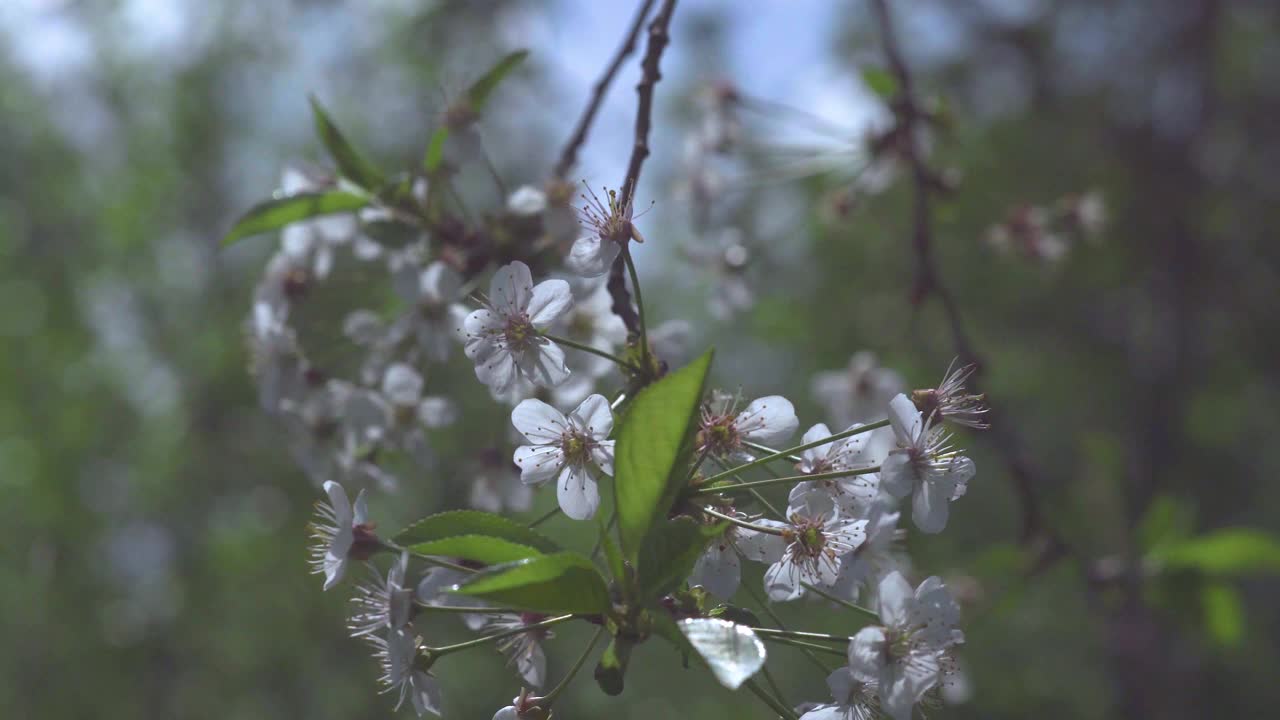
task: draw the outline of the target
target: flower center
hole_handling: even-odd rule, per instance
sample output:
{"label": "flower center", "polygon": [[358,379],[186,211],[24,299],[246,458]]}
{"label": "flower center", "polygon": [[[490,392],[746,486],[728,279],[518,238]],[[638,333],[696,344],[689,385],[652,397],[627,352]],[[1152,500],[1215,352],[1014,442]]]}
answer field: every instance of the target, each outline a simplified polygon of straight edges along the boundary
{"label": "flower center", "polygon": [[571,464],[584,464],[589,458],[591,449],[596,444],[593,440],[575,431],[563,435],[561,446],[566,459]]}
{"label": "flower center", "polygon": [[723,455],[738,448],[741,443],[740,435],[734,423],[733,417],[728,415],[705,418],[697,439],[700,448],[714,455]]}
{"label": "flower center", "polygon": [[539,334],[526,313],[520,312],[509,317],[504,328],[504,337],[510,347],[514,350],[524,350],[531,346]]}

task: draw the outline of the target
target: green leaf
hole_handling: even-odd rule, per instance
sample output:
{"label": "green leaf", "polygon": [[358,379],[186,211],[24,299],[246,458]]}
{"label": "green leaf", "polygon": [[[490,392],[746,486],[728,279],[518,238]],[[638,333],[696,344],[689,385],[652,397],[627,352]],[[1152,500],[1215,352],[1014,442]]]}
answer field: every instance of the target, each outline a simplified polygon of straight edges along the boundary
{"label": "green leaf", "polygon": [[604,613],[612,608],[605,581],[587,557],[571,552],[560,552],[497,566],[475,574],[456,589],[462,594],[483,598],[502,605],[542,613]]}
{"label": "green leaf", "polygon": [[1201,592],[1201,603],[1204,614],[1205,627],[1211,638],[1224,647],[1238,647],[1243,640],[1245,627],[1244,607],[1238,591],[1233,587],[1224,583],[1206,583]]}
{"label": "green leaf", "polygon": [[723,534],[729,524],[703,525],[687,517],[680,517],[655,526],[654,531],[648,534],[641,549],[638,565],[641,592],[645,598],[657,598],[672,592],[686,579],[709,542]]}
{"label": "green leaf", "polygon": [[692,646],[707,664],[719,682],[727,688],[736,689],[763,667],[766,657],[765,646],[751,628],[721,619],[697,618],[680,621],[679,627]]}
{"label": "green leaf", "polygon": [[546,553],[553,553],[561,549],[553,541],[520,523],[499,515],[473,510],[458,510],[444,512],[426,517],[410,525],[392,538],[397,545],[411,546],[461,535],[480,535],[502,539]]}
{"label": "green leaf", "polygon": [[508,75],[526,59],[529,53],[526,49],[509,53],[470,86],[466,94],[466,99],[469,109],[478,115],[495,89]]}
{"label": "green leaf", "polygon": [[1167,494],[1156,497],[1149,505],[1137,529],[1137,536],[1140,546],[1147,551],[1154,550],[1160,546],[1183,540],[1191,536],[1195,525],[1194,509],[1190,503]]}
{"label": "green leaf", "polygon": [[894,76],[883,68],[871,66],[861,69],[861,77],[866,87],[883,100],[890,100],[898,91],[898,84]]}
{"label": "green leaf", "polygon": [[623,421],[617,442],[615,456],[615,488],[622,548],[629,558],[635,559],[644,539],[656,517],[665,512],[684,483],[685,464],[680,461],[695,422],[713,352],[709,351],[695,361],[644,389],[636,397]]}
{"label": "green leaf", "polygon": [[614,580],[620,584],[625,585],[628,581],[625,563],[620,551],[609,534],[608,529],[602,520],[598,520],[599,539],[606,559],[606,564]]}
{"label": "green leaf", "polygon": [[357,152],[334,123],[317,99],[311,95],[310,100],[312,107],[316,131],[335,163],[341,175],[361,187],[374,192],[385,183],[380,171]]}
{"label": "green leaf", "polygon": [[449,135],[448,127],[442,126],[432,134],[424,159],[424,168],[429,175],[434,174],[440,167],[443,161],[445,145]]}
{"label": "green leaf", "polygon": [[1170,568],[1188,568],[1215,575],[1236,575],[1256,573],[1280,573],[1280,540],[1264,531],[1245,528],[1228,528],[1157,548],[1149,554],[1150,558]]}
{"label": "green leaf", "polygon": [[416,543],[406,548],[418,554],[460,558],[490,565],[506,563],[543,555],[538,549],[501,538],[484,535],[459,535],[450,537]]}
{"label": "green leaf", "polygon": [[222,240],[224,246],[248,236],[280,229],[289,224],[322,215],[356,211],[369,204],[369,198],[348,192],[335,190],[320,192],[303,192],[262,202],[247,211],[236,223]]}

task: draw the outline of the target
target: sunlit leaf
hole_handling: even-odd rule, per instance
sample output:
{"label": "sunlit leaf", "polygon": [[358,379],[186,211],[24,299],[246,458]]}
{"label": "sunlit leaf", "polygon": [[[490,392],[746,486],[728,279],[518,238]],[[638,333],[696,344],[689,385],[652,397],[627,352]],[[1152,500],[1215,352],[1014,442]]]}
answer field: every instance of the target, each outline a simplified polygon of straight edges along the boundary
{"label": "sunlit leaf", "polygon": [[623,420],[616,447],[615,482],[622,550],[634,560],[655,518],[669,506],[684,480],[685,465],[679,461],[695,422],[713,352],[709,351],[689,365],[672,373],[640,392]]}
{"label": "sunlit leaf", "polygon": [[520,545],[531,547],[545,553],[554,553],[560,549],[553,541],[520,523],[499,515],[473,510],[457,510],[439,513],[421,519],[406,528],[392,538],[393,542],[403,546],[410,546],[463,535],[480,535],[498,538]]}
{"label": "sunlit leaf", "polygon": [[475,561],[489,565],[501,564],[538,556],[544,554],[536,548],[501,538],[483,535],[458,535],[409,545],[407,549],[419,554],[458,558]]}
{"label": "sunlit leaf", "polygon": [[371,191],[376,191],[385,183],[380,171],[357,152],[334,123],[317,99],[313,95],[310,99],[312,107],[316,131],[335,163],[341,175],[357,185]]}
{"label": "sunlit leaf", "polygon": [[1167,567],[1195,569],[1208,574],[1233,575],[1280,572],[1280,540],[1270,534],[1259,530],[1244,528],[1228,528],[1157,548],[1150,553],[1150,558]]}
{"label": "sunlit leaf", "polygon": [[678,623],[682,632],[692,646],[708,665],[719,682],[727,688],[736,689],[763,667],[766,657],[765,645],[749,627],[720,619],[698,618],[684,620]]}
{"label": "sunlit leaf", "polygon": [[883,68],[872,66],[868,66],[861,69],[861,77],[866,87],[883,100],[890,100],[898,91],[898,83],[892,74]]}
{"label": "sunlit leaf", "polygon": [[527,559],[494,567],[476,574],[456,588],[456,592],[489,600],[498,604],[542,613],[602,613],[608,611],[611,606],[605,581],[587,557],[573,552],[561,552]]}
{"label": "sunlit leaf", "polygon": [[424,168],[429,175],[435,173],[440,167],[443,161],[445,145],[449,135],[448,127],[442,126],[432,134],[424,159]]}
{"label": "sunlit leaf", "polygon": [[253,207],[242,216],[222,240],[224,246],[248,236],[278,230],[292,223],[323,215],[356,211],[368,205],[370,198],[348,192],[335,190],[322,192],[305,192],[265,201]]}
{"label": "sunlit leaf", "polygon": [[1226,647],[1238,647],[1244,636],[1245,626],[1244,607],[1238,591],[1233,587],[1224,583],[1206,583],[1201,592],[1201,603],[1204,614],[1205,629],[1216,642]]}

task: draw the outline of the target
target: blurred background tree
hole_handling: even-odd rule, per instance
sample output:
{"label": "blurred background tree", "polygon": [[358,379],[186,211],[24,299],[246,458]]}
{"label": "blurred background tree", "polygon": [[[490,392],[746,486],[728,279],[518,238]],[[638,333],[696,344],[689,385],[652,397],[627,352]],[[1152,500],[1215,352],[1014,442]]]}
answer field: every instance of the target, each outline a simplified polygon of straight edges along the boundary
{"label": "blurred background tree", "polygon": [[[282,448],[282,431],[256,409],[240,327],[270,241],[216,247],[235,215],[274,188],[284,162],[320,159],[304,97],[313,90],[381,162],[412,164],[452,93],[509,48],[532,47],[532,61],[485,118],[484,132],[502,175],[514,183],[540,181],[628,18],[630,7],[508,2],[14,2],[0,12],[0,337],[0,484],[6,541],[0,555],[0,704],[10,717],[383,717],[392,703],[374,694],[376,666],[342,631],[343,602],[305,574],[305,525],[316,493]],[[1195,562],[1161,548],[1226,527],[1278,531],[1277,455],[1266,451],[1280,424],[1275,305],[1280,251],[1267,238],[1279,208],[1280,11],[1271,3],[1236,0],[894,2],[900,46],[933,121],[930,161],[948,181],[932,208],[936,264],[985,363],[983,383],[1035,471],[1031,488],[1044,520],[1072,551],[1042,565],[1003,453],[983,435],[967,438],[980,471],[944,540],[912,539],[918,565],[968,589],[963,666],[971,698],[935,712],[942,717],[1201,717],[1212,713],[1264,716],[1280,702],[1276,580],[1257,571],[1276,564],[1265,539],[1220,543]],[[749,154],[703,223],[686,209],[692,186],[683,140],[705,116],[699,104],[711,85],[791,105],[751,113],[762,137],[791,137],[810,114],[847,128],[846,147],[889,127],[882,34],[868,4],[706,2],[682,3],[659,92],[656,167],[644,192],[658,204],[645,224],[642,271],[659,283],[657,317],[694,315],[700,333],[719,347],[725,386],[777,367],[796,377],[843,366],[854,350],[871,349],[918,387],[931,385],[956,351],[938,298],[915,296],[911,181],[891,170],[884,192],[868,192],[829,145],[823,170],[780,168],[777,154]],[[644,647],[625,696],[611,700],[581,680],[564,715],[737,717],[761,710],[682,671],[668,650]],[[499,658],[475,656],[441,673],[454,717],[484,717],[515,692]],[[1028,218],[1091,190],[1105,198],[1108,224],[1098,241],[1044,251]],[[701,308],[737,268],[691,260],[688,247],[720,246],[708,227],[736,227],[754,300],[723,322]],[[633,97],[624,74],[606,107],[583,170],[593,187],[621,176]],[[822,699],[822,678],[800,660],[777,667],[784,685]],[[420,513],[446,502],[429,476],[405,485],[405,503]],[[808,420],[821,412],[804,384],[785,389]],[[996,226],[1015,231],[1011,252],[984,242]],[[480,431],[496,414],[465,418],[457,437]],[[1106,571],[1156,564],[1171,566],[1156,577]],[[785,65],[809,52],[822,63]]]}

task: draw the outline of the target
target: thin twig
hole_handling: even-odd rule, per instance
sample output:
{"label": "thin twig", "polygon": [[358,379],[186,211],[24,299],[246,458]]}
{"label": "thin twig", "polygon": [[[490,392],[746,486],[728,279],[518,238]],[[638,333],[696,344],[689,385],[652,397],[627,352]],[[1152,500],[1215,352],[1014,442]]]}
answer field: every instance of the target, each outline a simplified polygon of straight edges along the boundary
{"label": "thin twig", "polygon": [[[634,141],[626,175],[619,193],[619,202],[625,207],[634,207],[634,195],[645,160],[650,153],[648,139],[651,127],[654,89],[661,78],[660,63],[662,55],[669,42],[669,28],[677,0],[665,0],[648,27],[648,42],[642,62],[642,77],[636,88],[638,96]],[[611,267],[607,287],[612,299],[612,311],[621,318],[632,336],[643,337],[644,331],[640,316],[634,308],[626,284],[625,258],[620,254]]]}
{"label": "thin twig", "polygon": [[655,0],[644,0],[637,10],[624,39],[602,76],[594,83],[589,101],[578,121],[570,138],[563,149],[554,171],[554,177],[563,180],[576,163],[578,152],[586,140],[593,122],[613,80],[623,63],[635,50],[639,34]]}

